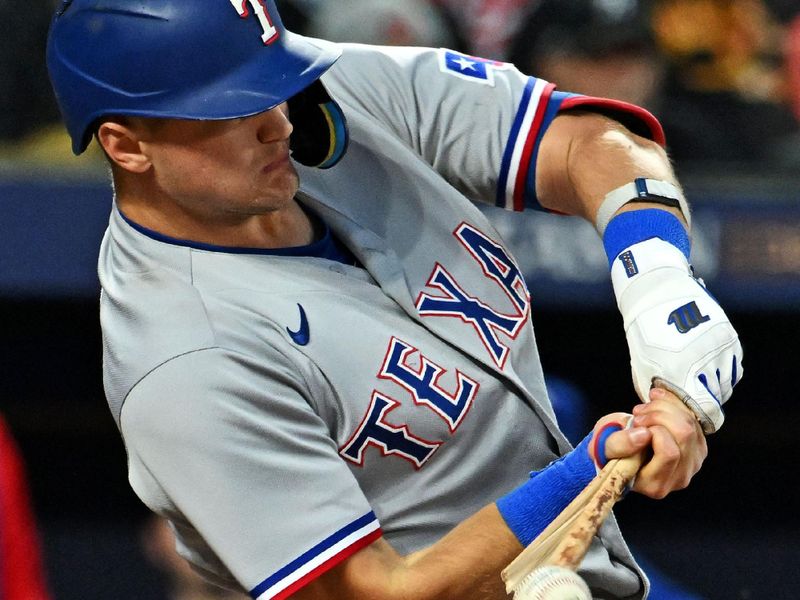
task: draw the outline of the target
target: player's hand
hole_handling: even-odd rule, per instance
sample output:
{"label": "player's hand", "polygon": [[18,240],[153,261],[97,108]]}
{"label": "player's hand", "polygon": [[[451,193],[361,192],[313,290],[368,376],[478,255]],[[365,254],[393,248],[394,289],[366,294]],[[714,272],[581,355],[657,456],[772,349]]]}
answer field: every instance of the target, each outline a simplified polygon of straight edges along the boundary
{"label": "player's hand", "polygon": [[633,410],[634,418],[632,423],[633,427],[647,427],[652,434],[651,450],[653,455],[642,467],[636,479],[633,490],[653,498],[662,498],[671,492],[686,488],[695,474],[699,471],[708,454],[708,450],[704,433],[696,417],[678,397],[666,390],[655,388],[649,393],[650,403],[635,406]]}
{"label": "player's hand", "polygon": [[[635,480],[633,490],[649,497],[659,499],[674,491],[686,488],[695,474],[699,471],[707,455],[707,448],[705,436],[694,414],[677,396],[665,390],[656,388],[649,393],[650,403],[637,405],[633,410],[633,420],[628,429],[615,432],[607,438],[605,448],[606,458],[620,458],[634,454],[648,446],[646,459]],[[620,421],[612,415],[599,421],[595,431],[608,419]]]}
{"label": "player's hand", "polygon": [[[597,469],[602,469],[608,460],[632,456],[643,451],[652,443],[652,432],[644,426],[628,426],[634,415],[622,412],[617,412],[604,416],[597,421],[592,431],[592,437],[589,447],[590,457],[594,462]],[[603,435],[608,431],[613,431],[608,435]]]}
{"label": "player's hand", "polygon": [[723,310],[692,272],[683,254],[673,246],[655,238],[630,247],[638,272],[630,276],[619,256],[612,268],[612,278],[629,345],[633,383],[640,398],[646,402],[651,388],[656,385],[670,390],[692,410],[700,421],[705,433],[714,433],[725,421],[722,406],[730,397],[734,386],[742,377],[742,348],[737,334]]}

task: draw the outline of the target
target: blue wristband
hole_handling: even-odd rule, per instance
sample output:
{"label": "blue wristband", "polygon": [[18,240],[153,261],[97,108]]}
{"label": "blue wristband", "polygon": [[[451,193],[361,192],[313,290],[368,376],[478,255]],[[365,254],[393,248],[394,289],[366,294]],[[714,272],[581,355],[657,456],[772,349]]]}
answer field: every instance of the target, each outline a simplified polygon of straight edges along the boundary
{"label": "blue wristband", "polygon": [[671,244],[680,250],[689,261],[690,251],[690,239],[683,225],[677,217],[667,211],[658,209],[644,209],[621,213],[614,217],[609,223],[604,233],[603,240],[610,268],[617,256],[627,248],[637,243],[653,238],[659,238]]}
{"label": "blue wristband", "polygon": [[533,473],[528,481],[505,496],[497,500],[496,505],[508,526],[523,546],[530,544],[586,486],[596,476],[596,470],[589,453],[589,444],[592,436],[590,433],[574,450],[540,471]]}

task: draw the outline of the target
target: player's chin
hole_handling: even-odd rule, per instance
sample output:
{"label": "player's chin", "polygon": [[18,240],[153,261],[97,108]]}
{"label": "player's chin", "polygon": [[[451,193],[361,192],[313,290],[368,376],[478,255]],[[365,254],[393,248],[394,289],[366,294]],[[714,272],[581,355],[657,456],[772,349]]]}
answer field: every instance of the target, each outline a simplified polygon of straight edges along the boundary
{"label": "player's chin", "polygon": [[262,171],[263,176],[266,184],[266,188],[278,195],[287,195],[293,198],[299,188],[299,176],[293,164],[287,160],[285,163],[281,163],[277,168]]}
{"label": "player's chin", "polygon": [[299,176],[290,164],[291,169],[285,169],[262,173],[254,185],[255,194],[258,199],[257,204],[263,204],[270,205],[275,208],[279,208],[283,206],[288,202],[292,201],[299,188]]}

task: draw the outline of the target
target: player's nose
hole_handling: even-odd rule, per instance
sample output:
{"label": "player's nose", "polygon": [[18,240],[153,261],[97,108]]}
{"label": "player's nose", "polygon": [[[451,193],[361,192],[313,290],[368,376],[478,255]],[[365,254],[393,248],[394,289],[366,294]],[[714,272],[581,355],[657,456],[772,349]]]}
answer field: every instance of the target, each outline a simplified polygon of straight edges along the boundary
{"label": "player's nose", "polygon": [[257,124],[257,135],[260,142],[265,143],[288,140],[293,130],[293,126],[288,117],[288,111],[284,103],[253,117]]}

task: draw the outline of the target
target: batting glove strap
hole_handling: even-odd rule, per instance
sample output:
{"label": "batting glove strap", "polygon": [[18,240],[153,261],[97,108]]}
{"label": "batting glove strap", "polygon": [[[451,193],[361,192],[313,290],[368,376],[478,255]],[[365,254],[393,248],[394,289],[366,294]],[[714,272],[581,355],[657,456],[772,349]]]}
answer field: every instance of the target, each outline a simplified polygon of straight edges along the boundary
{"label": "batting glove strap", "polygon": [[589,448],[592,438],[591,433],[572,451],[540,471],[532,473],[528,481],[497,501],[496,505],[508,526],[523,546],[528,546],[590,482],[596,475],[595,465],[589,453]]}
{"label": "batting glove strap", "polygon": [[652,202],[680,209],[688,226],[691,226],[691,213],[687,202],[681,190],[673,184],[666,181],[643,178],[638,178],[633,181],[613,190],[606,195],[598,210],[595,221],[597,230],[602,237],[609,223],[620,208],[626,204],[633,202]]}
{"label": "batting glove strap", "polygon": [[683,253],[672,245],[660,239],[653,238],[633,245],[623,250],[613,262],[611,275],[618,306],[622,315],[631,357],[632,376],[636,390],[643,401],[647,401],[649,389],[656,384],[673,392],[692,409],[707,434],[716,432],[725,420],[722,406],[731,396],[733,387],[742,377],[742,349],[737,335],[725,313],[699,280],[695,279]]}

